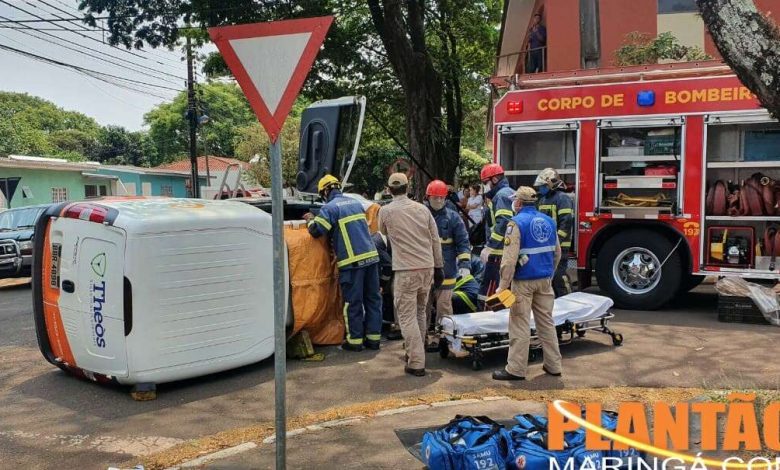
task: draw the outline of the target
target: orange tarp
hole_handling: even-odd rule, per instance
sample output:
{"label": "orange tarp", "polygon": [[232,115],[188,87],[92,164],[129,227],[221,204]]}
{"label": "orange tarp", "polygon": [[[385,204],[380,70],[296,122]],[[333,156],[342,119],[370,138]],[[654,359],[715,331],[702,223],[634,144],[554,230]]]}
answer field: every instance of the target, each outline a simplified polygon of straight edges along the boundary
{"label": "orange tarp", "polygon": [[305,224],[295,228],[285,225],[285,239],[287,246],[292,305],[294,320],[292,336],[302,330],[307,330],[313,344],[324,345],[336,345],[342,343],[345,332],[345,327],[342,309],[342,302],[335,265],[335,260],[326,237],[314,238],[308,233]]}

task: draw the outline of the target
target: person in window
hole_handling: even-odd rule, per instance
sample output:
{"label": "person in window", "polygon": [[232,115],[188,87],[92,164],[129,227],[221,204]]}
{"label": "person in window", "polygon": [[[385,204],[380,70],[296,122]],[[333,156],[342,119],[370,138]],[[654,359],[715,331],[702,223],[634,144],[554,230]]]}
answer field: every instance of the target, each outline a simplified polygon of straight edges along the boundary
{"label": "person in window", "polygon": [[542,23],[542,15],[537,13],[533,18],[533,22],[529,34],[527,67],[526,70],[527,73],[537,73],[545,71],[545,57],[547,41],[547,33],[546,28]]}

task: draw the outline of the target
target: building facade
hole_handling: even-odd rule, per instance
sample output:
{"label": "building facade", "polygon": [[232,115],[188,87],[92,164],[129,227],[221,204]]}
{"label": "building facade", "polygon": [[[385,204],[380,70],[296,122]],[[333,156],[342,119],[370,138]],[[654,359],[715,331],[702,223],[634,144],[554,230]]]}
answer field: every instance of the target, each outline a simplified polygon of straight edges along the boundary
{"label": "building facade", "polygon": [[106,166],[95,163],[74,163],[59,159],[18,156],[11,156],[7,158],[0,158],[0,208],[20,207],[41,204],[83,200],[107,196],[137,195],[152,196],[187,197],[189,193],[189,172],[159,170],[126,166]]}
{"label": "building facade", "polygon": [[[534,15],[540,14],[546,31],[546,42],[544,72],[561,72],[589,68],[608,68],[616,66],[615,53],[623,44],[630,33],[637,32],[653,37],[664,32],[671,32],[682,45],[698,47],[715,59],[721,58],[699,15],[695,0],[506,0],[495,73],[495,77],[509,77],[526,74],[529,40]],[[780,0],[754,0],[757,7],[765,13],[780,11]]]}

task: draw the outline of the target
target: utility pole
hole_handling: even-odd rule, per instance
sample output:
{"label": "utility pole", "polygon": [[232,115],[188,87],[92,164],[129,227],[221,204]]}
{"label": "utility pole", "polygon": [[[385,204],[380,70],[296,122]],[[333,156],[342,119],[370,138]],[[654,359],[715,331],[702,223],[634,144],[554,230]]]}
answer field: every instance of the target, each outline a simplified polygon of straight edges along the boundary
{"label": "utility pole", "polygon": [[186,39],[187,69],[188,78],[187,82],[188,96],[188,108],[187,115],[189,122],[189,154],[191,165],[191,176],[192,196],[195,198],[200,198],[199,178],[198,172],[197,151],[197,129],[198,123],[196,99],[194,85],[194,80],[193,61],[191,40],[189,36]]}

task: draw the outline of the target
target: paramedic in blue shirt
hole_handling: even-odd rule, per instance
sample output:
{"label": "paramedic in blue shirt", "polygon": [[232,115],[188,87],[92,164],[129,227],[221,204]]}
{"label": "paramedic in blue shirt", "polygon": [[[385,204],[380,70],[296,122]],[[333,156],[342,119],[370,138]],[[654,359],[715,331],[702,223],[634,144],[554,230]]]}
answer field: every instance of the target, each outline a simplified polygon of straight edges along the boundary
{"label": "paramedic in blue shirt", "polygon": [[553,319],[554,296],[551,281],[561,256],[561,250],[554,221],[536,209],[537,193],[532,187],[519,187],[515,195],[515,207],[520,210],[507,226],[503,258],[501,262],[498,292],[510,287],[517,300],[510,308],[509,323],[509,345],[508,362],[505,368],[494,372],[493,380],[524,380],[527,372],[530,339],[530,318],[533,313],[537,335],[542,343],[544,363],[542,368],[548,375],[557,376],[562,374],[561,359],[556,330]]}
{"label": "paramedic in blue shirt", "polygon": [[309,214],[307,218],[309,232],[314,238],[329,235],[335,252],[339,271],[339,281],[344,301],[344,315],[346,323],[346,339],[341,348],[350,351],[362,351],[364,347],[375,350],[380,348],[382,320],[382,303],[380,289],[379,256],[369,231],[365,212],[360,202],[342,195],[340,183],[333,175],[326,175],[318,182],[318,192],[326,203],[315,218]]}
{"label": "paramedic in blue shirt", "polygon": [[458,276],[470,275],[470,248],[468,236],[464,223],[458,213],[446,204],[449,190],[446,184],[440,180],[434,180],[426,187],[427,205],[436,223],[441,244],[444,267],[444,279],[441,285],[434,290],[434,298],[436,305],[436,317],[434,323],[443,316],[453,314],[452,299],[452,293]]}
{"label": "paramedic in blue shirt", "polygon": [[496,163],[491,163],[484,166],[480,174],[481,181],[489,189],[483,196],[491,201],[487,204],[486,224],[487,232],[486,244],[481,253],[480,257],[485,267],[480,292],[480,301],[484,302],[486,298],[494,294],[499,282],[499,270],[503,251],[505,231],[508,223],[514,215],[512,207],[512,197],[514,193],[505,176],[503,167]]}

